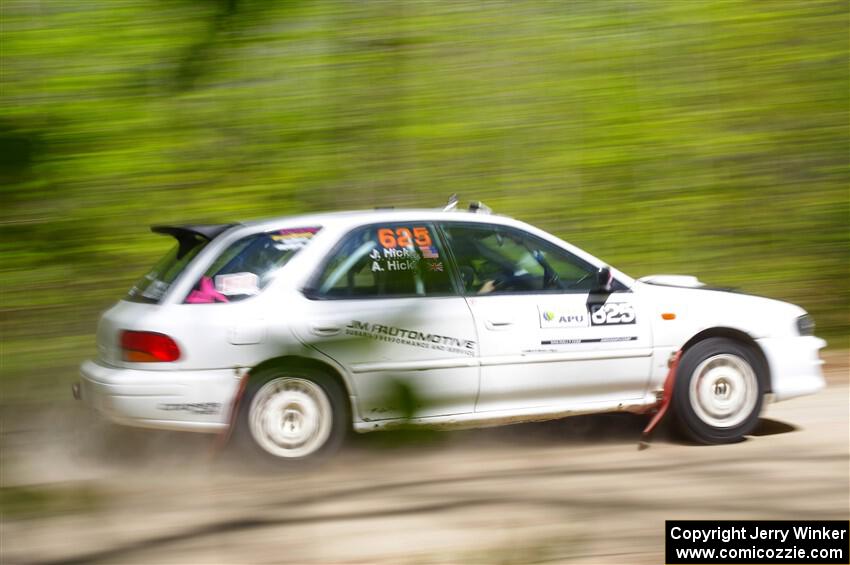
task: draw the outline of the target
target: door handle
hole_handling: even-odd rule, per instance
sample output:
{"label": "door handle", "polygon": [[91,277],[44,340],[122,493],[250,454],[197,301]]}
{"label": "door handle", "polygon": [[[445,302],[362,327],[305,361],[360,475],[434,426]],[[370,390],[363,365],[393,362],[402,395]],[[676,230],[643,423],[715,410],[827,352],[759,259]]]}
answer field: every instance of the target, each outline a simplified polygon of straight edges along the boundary
{"label": "door handle", "polygon": [[485,322],[485,325],[488,329],[497,331],[509,329],[514,324],[513,320],[499,319],[490,319]]}
{"label": "door handle", "polygon": [[341,332],[341,327],[336,325],[330,324],[322,324],[320,325],[310,325],[310,331],[315,335],[321,337],[328,337],[336,335]]}

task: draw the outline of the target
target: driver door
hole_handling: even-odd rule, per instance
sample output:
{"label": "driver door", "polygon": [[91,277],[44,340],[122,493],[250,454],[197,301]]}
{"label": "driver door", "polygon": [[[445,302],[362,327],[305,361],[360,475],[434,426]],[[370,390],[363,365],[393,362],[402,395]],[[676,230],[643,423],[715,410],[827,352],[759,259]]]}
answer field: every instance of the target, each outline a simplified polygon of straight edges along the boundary
{"label": "driver door", "polygon": [[448,223],[442,226],[461,275],[467,302],[473,314],[479,339],[481,371],[481,383],[476,412],[562,407],[597,402],[609,402],[642,397],[650,374],[651,337],[648,319],[634,293],[616,281],[612,292],[603,294],[594,293],[596,267],[557,245],[517,228],[491,224]]}

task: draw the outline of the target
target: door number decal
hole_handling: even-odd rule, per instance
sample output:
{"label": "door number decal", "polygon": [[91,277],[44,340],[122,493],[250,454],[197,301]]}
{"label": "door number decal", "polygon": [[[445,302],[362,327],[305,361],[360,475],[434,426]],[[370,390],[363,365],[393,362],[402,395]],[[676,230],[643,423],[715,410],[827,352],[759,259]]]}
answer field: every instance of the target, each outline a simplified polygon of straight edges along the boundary
{"label": "door number decal", "polygon": [[636,320],[634,309],[632,304],[624,303],[607,303],[605,304],[594,304],[589,307],[590,313],[591,325],[595,326],[604,325],[615,325],[634,324]]}

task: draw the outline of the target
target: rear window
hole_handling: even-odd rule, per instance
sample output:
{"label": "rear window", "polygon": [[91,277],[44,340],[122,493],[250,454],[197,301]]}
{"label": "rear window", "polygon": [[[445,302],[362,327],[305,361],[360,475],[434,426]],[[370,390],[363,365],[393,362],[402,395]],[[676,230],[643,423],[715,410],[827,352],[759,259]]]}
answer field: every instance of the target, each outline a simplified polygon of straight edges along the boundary
{"label": "rear window", "polygon": [[184,240],[182,244],[177,244],[143,277],[130,289],[125,299],[129,301],[154,304],[159,303],[171,285],[185,268],[204,247],[208,242],[205,238],[198,236],[193,240]]}
{"label": "rear window", "polygon": [[321,228],[315,227],[292,228],[250,235],[235,242],[223,251],[196,283],[186,298],[185,303],[193,304],[231,302],[245,299],[261,292],[297,252],[305,246]]}

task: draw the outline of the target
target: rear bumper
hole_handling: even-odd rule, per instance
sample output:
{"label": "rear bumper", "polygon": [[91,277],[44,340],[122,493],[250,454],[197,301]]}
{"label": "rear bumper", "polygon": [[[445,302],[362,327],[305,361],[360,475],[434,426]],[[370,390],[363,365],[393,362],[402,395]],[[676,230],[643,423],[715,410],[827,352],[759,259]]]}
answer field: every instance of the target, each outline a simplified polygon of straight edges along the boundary
{"label": "rear bumper", "polygon": [[772,394],[777,401],[815,393],[825,388],[825,382],[822,371],[823,362],[819,357],[819,350],[826,346],[826,341],[813,336],[797,336],[786,338],[767,338],[757,340],[766,356],[770,368]]}
{"label": "rear bumper", "polygon": [[195,371],[150,371],[118,368],[87,361],[80,368],[81,379],[78,392],[80,399],[108,419],[120,424],[151,428],[205,432],[218,432],[227,428],[232,404],[238,388],[240,374],[231,369]]}

